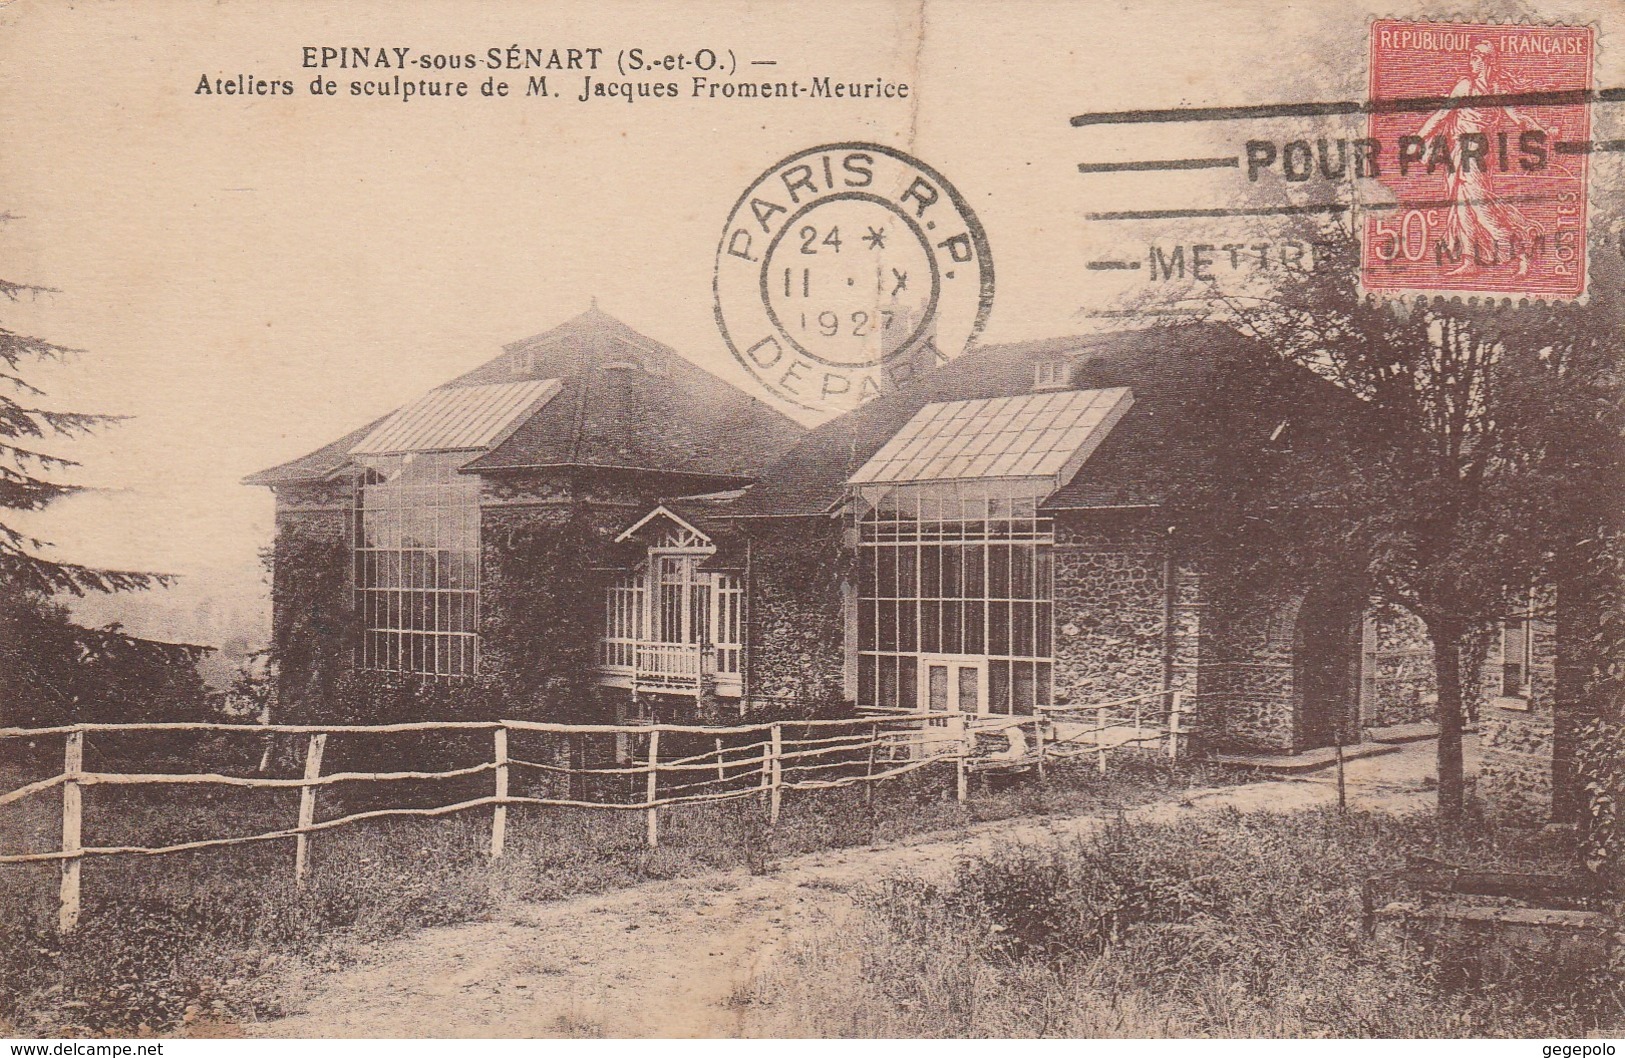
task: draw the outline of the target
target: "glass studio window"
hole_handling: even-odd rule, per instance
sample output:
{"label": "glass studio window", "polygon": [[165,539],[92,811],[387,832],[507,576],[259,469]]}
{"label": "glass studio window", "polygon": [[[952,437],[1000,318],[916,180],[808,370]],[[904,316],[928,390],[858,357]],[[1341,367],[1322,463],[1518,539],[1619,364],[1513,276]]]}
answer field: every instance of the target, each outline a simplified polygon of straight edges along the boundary
{"label": "glass studio window", "polygon": [[478,661],[479,531],[479,478],[457,472],[469,454],[421,454],[372,458],[356,488],[354,516],[354,577],[356,605],[363,624],[356,664],[365,669],[443,677],[474,675]]}
{"label": "glass studio window", "polygon": [[1052,700],[1053,521],[1036,510],[1049,484],[1029,481],[968,481],[905,485],[888,491],[859,525],[859,704],[895,708],[935,707],[940,696],[931,679],[949,680],[951,667],[964,682],[957,700],[984,699],[979,688],[967,696],[972,679],[985,688],[985,711],[996,713],[1029,713]]}

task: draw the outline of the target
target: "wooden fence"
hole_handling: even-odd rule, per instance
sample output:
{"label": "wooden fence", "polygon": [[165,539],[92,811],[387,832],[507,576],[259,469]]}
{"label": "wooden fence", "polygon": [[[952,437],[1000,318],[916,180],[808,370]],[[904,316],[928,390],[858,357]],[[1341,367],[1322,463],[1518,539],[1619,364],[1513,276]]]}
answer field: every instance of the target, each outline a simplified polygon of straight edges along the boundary
{"label": "wooden fence", "polygon": [[[1155,745],[1173,759],[1181,753],[1181,695],[1158,692],[1087,707],[1044,706],[1034,715],[976,716],[954,713],[878,711],[853,719],[787,721],[729,726],[675,725],[576,725],[507,720],[491,722],[425,722],[382,725],[273,725],[218,723],[89,723],[46,728],[0,728],[0,740],[63,737],[63,771],[0,794],[0,808],[62,786],[61,848],[47,853],[0,854],[0,865],[61,861],[59,930],[75,930],[80,914],[80,868],[86,856],[155,855],[292,838],[295,844],[294,883],[302,888],[308,879],[311,835],[361,822],[388,817],[432,817],[491,808],[489,856],[498,860],[504,852],[509,807],[527,805],[644,812],[647,845],[658,846],[660,808],[755,796],[764,800],[770,825],[778,822],[785,791],[820,790],[888,781],[941,762],[955,766],[957,799],[967,800],[969,775],[980,770],[1043,770],[1047,761],[1094,754],[1103,774],[1110,750]],[[205,785],[299,791],[296,825],[263,833],[196,840],[159,846],[84,846],[82,788],[95,785]],[[299,779],[202,773],[134,773],[85,770],[86,736],[166,732],[306,736],[303,773]],[[489,733],[491,758],[474,765],[435,771],[321,771],[329,736]],[[444,805],[371,809],[317,822],[319,789],[341,783],[452,779],[489,773],[490,793]],[[602,766],[525,759],[510,754],[510,735],[592,736],[616,739],[615,763]],[[515,794],[509,787],[514,769],[558,778],[567,784],[563,793]],[[677,756],[661,746],[665,742],[706,740],[710,748]],[[611,785],[575,795],[573,782],[592,779]]]}

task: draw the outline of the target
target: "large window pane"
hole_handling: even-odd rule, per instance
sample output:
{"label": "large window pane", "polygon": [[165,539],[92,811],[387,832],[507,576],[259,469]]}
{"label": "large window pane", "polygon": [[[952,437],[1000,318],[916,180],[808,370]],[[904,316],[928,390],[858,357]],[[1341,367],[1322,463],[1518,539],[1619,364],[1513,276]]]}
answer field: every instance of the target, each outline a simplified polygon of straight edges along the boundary
{"label": "large window pane", "polygon": [[899,685],[898,704],[909,709],[918,708],[918,665],[915,656],[905,656],[895,659],[898,666]]}
{"label": "large window pane", "polygon": [[459,676],[472,674],[475,666],[478,586],[478,478],[458,473],[459,455],[421,454],[414,457],[395,457],[374,461],[356,491],[356,606],[364,628],[356,659],[362,667],[427,675]]}
{"label": "large window pane", "polygon": [[[894,657],[879,658],[879,677],[878,704],[890,707],[896,707],[904,705],[899,699],[898,664],[899,659]],[[912,703],[908,703],[906,707],[913,708]]]}
{"label": "large window pane", "polygon": [[994,660],[988,663],[989,675],[989,708],[992,713],[1010,713],[1010,661]]}
{"label": "large window pane", "polygon": [[1015,661],[1011,663],[1012,679],[1012,692],[1011,712],[1031,715],[1036,698],[1034,663],[1030,661]]}
{"label": "large window pane", "polygon": [[911,690],[922,677],[921,655],[937,653],[1026,660],[1019,675],[1008,661],[989,660],[988,696],[995,707],[1029,709],[1048,694],[1048,658],[1052,650],[1050,620],[1052,523],[1036,511],[1045,487],[1028,482],[982,481],[903,485],[877,499],[872,515],[860,525],[859,650],[864,656],[875,655],[873,665],[860,659],[860,673],[874,671],[875,679],[860,679],[860,703],[881,705],[914,704]]}
{"label": "large window pane", "polygon": [[919,603],[920,625],[920,652],[937,653],[943,652],[941,640],[940,603],[934,600],[926,600]]}
{"label": "large window pane", "polygon": [[959,600],[950,599],[942,603],[942,635],[943,651],[950,653],[967,653],[963,638],[963,611],[965,603]]}
{"label": "large window pane", "polygon": [[893,649],[908,652],[916,652],[919,648],[919,632],[918,609],[913,600],[895,604],[899,609],[898,631]]}
{"label": "large window pane", "polygon": [[1010,597],[1010,550],[1007,544],[993,544],[988,546],[988,577],[987,594],[989,598],[1005,599]]}
{"label": "large window pane", "polygon": [[1007,655],[1011,653],[1011,646],[1009,633],[1010,603],[1001,601],[993,601],[988,604],[988,650],[991,655]]}
{"label": "large window pane", "polygon": [[876,570],[874,596],[880,598],[897,598],[897,558],[898,552],[896,548],[887,546],[865,549],[876,558],[873,564]]}
{"label": "large window pane", "polygon": [[921,598],[941,598],[941,547],[929,546],[920,548],[920,589],[919,594]]}

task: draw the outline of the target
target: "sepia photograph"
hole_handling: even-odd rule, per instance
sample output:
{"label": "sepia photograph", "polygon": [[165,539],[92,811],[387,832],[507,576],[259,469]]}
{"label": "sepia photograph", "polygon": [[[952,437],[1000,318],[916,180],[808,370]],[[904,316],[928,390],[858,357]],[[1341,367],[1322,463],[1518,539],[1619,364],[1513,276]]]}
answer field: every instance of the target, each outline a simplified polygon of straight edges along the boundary
{"label": "sepia photograph", "polygon": [[1223,1039],[1524,1041],[1506,1054],[1601,1058],[1625,1035],[1625,9],[1577,0],[942,0],[521,2],[517,0],[0,0],[0,1034],[14,1055],[165,1055],[379,1040],[1094,1040],[1205,1051]]}

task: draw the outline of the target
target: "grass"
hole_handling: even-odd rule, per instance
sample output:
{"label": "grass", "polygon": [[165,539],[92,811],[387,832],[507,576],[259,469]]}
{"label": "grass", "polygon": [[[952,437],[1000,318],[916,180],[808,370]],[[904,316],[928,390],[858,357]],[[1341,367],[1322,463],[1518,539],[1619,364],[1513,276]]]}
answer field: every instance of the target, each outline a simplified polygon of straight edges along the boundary
{"label": "grass", "polygon": [[961,863],[949,879],[902,877],[885,880],[861,898],[859,922],[807,939],[736,999],[748,1035],[839,1037],[1578,1037],[1625,1014],[1625,982],[1604,972],[1584,977],[1528,961],[1520,977],[1453,989],[1446,961],[1367,936],[1361,926],[1360,882],[1374,872],[1402,867],[1408,854],[1433,856],[1459,865],[1520,869],[1562,868],[1561,850],[1482,824],[1443,837],[1429,818],[1323,811],[1243,815],[1230,809],[1175,823],[1115,822],[1091,838],[1011,847]]}
{"label": "grass", "polygon": [[[84,909],[79,930],[64,938],[56,934],[56,864],[0,866],[0,1032],[33,1036],[228,1031],[240,1023],[279,1016],[291,979],[348,964],[367,942],[428,927],[488,918],[510,900],[547,900],[736,867],[765,872],[776,858],[825,848],[869,844],[1001,818],[1131,807],[1193,785],[1212,785],[1219,776],[1148,760],[1124,764],[1102,779],[1083,766],[1052,769],[1051,782],[976,789],[967,807],[954,801],[952,768],[931,769],[878,786],[871,804],[860,789],[786,793],[781,823],[769,831],[756,798],[661,810],[661,847],[645,847],[643,813],[524,807],[510,809],[506,856],[493,864],[486,857],[490,820],[486,809],[438,819],[373,821],[314,836],[310,884],[300,892],[293,885],[291,840],[149,857],[92,857],[83,866]],[[85,790],[85,844],[154,844],[283,828],[296,816],[296,795],[290,791],[100,786]],[[43,794],[0,811],[0,845],[9,849],[54,849],[60,832],[59,800]],[[328,804],[322,818],[341,814],[340,806]]]}

